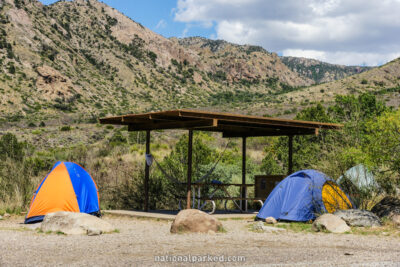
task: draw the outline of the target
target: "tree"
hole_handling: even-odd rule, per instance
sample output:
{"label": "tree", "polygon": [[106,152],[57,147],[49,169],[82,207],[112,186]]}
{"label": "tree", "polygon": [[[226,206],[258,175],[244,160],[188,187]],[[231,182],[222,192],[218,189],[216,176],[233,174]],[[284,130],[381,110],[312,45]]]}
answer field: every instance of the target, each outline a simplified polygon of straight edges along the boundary
{"label": "tree", "polygon": [[387,112],[381,116],[373,120],[369,121],[366,125],[366,130],[368,134],[364,152],[369,155],[376,168],[376,173],[380,174],[380,184],[389,192],[393,192],[396,186],[400,186],[400,181],[399,177],[400,173],[400,110],[393,112]]}

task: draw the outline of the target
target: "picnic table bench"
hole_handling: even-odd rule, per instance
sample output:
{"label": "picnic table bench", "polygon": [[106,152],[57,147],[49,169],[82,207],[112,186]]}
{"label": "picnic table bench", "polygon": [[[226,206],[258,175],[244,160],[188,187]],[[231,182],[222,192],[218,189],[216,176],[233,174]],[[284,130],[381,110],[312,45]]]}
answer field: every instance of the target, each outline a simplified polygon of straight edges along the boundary
{"label": "picnic table bench", "polygon": [[[215,201],[220,200],[225,201],[224,206],[225,210],[229,210],[227,206],[228,201],[232,201],[239,211],[243,212],[247,212],[247,205],[248,201],[259,202],[262,207],[264,198],[260,197],[247,197],[247,189],[245,190],[246,196],[244,197],[238,196],[234,196],[228,191],[228,187],[232,187],[233,186],[242,188],[253,187],[256,185],[254,184],[243,184],[225,183],[216,182],[212,183],[191,183],[192,189],[192,208],[195,209],[203,210],[208,202],[212,204],[212,208],[209,214],[213,214],[216,210],[216,206]],[[207,195],[201,195],[201,189],[204,187],[212,187],[211,193]],[[179,209],[182,209],[181,204],[181,200],[185,200],[187,196],[180,196],[179,199]],[[223,192],[224,196],[217,195],[218,192]],[[245,202],[245,206],[242,208],[242,200],[246,201]],[[187,183],[180,183],[186,187]],[[239,200],[239,204],[235,202]],[[197,207],[195,206],[197,202]]]}

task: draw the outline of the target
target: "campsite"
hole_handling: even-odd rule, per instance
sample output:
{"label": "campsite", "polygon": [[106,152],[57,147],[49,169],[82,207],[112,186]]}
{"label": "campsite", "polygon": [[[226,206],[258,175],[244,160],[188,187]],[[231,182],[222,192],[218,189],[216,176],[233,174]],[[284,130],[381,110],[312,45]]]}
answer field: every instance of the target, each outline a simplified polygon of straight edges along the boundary
{"label": "campsite", "polygon": [[227,232],[214,234],[169,234],[171,221],[140,219],[107,215],[103,218],[119,229],[118,233],[106,234],[97,236],[75,235],[67,235],[52,233],[40,233],[30,230],[22,229],[20,224],[24,216],[13,217],[7,221],[0,221],[0,248],[2,252],[0,256],[0,262],[5,265],[21,266],[29,262],[40,262],[42,266],[65,265],[73,266],[94,265],[102,266],[117,265],[128,266],[187,265],[187,263],[159,262],[154,261],[154,256],[186,256],[190,255],[233,256],[246,256],[246,262],[205,262],[195,264],[201,266],[229,265],[238,266],[248,265],[277,266],[373,266],[380,265],[393,266],[392,261],[399,261],[398,244],[398,237],[392,230],[383,235],[381,229],[373,230],[381,233],[336,234],[295,231],[271,234],[252,231],[247,230],[250,223],[245,220],[221,220]]}
{"label": "campsite", "polygon": [[130,1],[94,0],[0,0],[0,266],[311,266],[400,266],[400,41],[399,0],[375,1],[288,0],[276,1],[174,0]]}
{"label": "campsite", "polygon": [[[295,120],[283,120],[223,113],[212,113],[184,110],[151,113],[99,119],[103,123],[118,123],[128,120],[128,129],[141,131],[150,125],[154,130],[148,130],[141,144],[144,150],[135,152],[142,163],[139,179],[140,188],[126,182],[117,181],[119,198],[106,199],[111,192],[101,186],[109,187],[113,180],[105,182],[97,179],[99,174],[84,168],[75,162],[59,161],[36,183],[27,211],[11,210],[0,219],[1,250],[6,251],[1,255],[0,262],[9,265],[21,265],[39,256],[41,265],[61,264],[66,265],[111,265],[116,264],[149,266],[193,262],[205,265],[223,264],[254,264],[314,266],[320,265],[341,266],[347,264],[369,266],[385,264],[391,265],[400,260],[398,247],[400,235],[399,213],[400,201],[393,197],[378,195],[381,189],[374,175],[363,164],[351,168],[335,180],[318,170],[300,170],[288,175],[260,176],[249,178],[245,140],[260,139],[260,135],[274,135],[275,131],[289,126],[297,134],[308,134],[313,131],[305,127],[329,127],[325,133],[340,131],[340,124],[321,124]],[[149,150],[161,151],[150,144],[166,134],[156,130],[189,127],[189,135],[183,135],[175,145],[182,149],[179,153],[186,160],[177,160],[173,166],[156,160],[159,156]],[[230,158],[228,162],[241,162],[242,171],[239,167],[233,184],[218,170],[235,147],[229,145],[238,128],[226,126],[224,122],[228,117],[231,124],[235,117],[241,119],[240,135],[246,132],[246,138],[242,138],[242,151],[235,150],[239,157]],[[205,135],[200,133],[208,128],[218,130],[219,124],[230,132],[223,132],[231,141],[221,141],[217,135]],[[288,154],[286,165],[287,171],[294,167],[293,141],[284,143]],[[205,138],[218,144],[228,144],[217,153],[203,143]],[[197,172],[200,161],[208,158],[210,162],[201,174]],[[251,120],[251,128],[259,122],[258,131],[243,132]],[[162,122],[145,124],[145,117],[158,120],[161,114],[163,118]],[[211,124],[192,116],[212,116]],[[113,149],[126,146],[126,142],[119,142]],[[173,134],[182,134],[182,130],[169,130]],[[141,117],[140,123],[136,127],[135,117]],[[165,190],[166,196],[159,196],[160,190]],[[91,255],[81,254],[82,250],[88,250]],[[189,188],[188,182],[195,173],[192,183]],[[182,124],[173,121],[184,118]],[[371,206],[371,196],[377,197]],[[261,191],[264,197],[255,198]],[[13,144],[18,148],[19,143],[16,139]],[[369,208],[358,209],[361,204]],[[171,168],[175,167],[178,171],[172,173]],[[166,123],[165,116],[172,116]],[[202,128],[196,129],[196,124],[200,124]],[[190,173],[191,163],[195,166]],[[190,120],[184,119],[190,113]],[[187,166],[181,170],[178,165]]]}

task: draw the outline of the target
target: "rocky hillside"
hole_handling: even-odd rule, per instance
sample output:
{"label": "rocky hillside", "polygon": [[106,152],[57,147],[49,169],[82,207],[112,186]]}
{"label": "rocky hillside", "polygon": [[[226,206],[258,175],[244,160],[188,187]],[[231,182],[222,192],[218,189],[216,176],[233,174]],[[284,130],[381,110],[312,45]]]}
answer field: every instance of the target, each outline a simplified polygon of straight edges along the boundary
{"label": "rocky hillside", "polygon": [[171,38],[186,48],[196,52],[202,62],[209,67],[208,71],[215,73],[224,73],[228,83],[233,83],[243,81],[258,81],[274,77],[279,77],[280,81],[291,86],[305,86],[315,83],[307,77],[302,77],[289,69],[280,59],[275,53],[270,53],[261,47],[248,45],[237,45],[221,40],[212,40],[200,37],[191,37],[182,39]]}
{"label": "rocky hillside", "polygon": [[370,92],[385,100],[388,106],[398,107],[400,104],[400,58],[398,58],[382,66],[363,72],[359,74],[347,77],[341,80],[313,86],[296,91],[281,96],[281,100],[287,104],[294,103],[306,103],[322,101],[327,103],[333,100],[335,96],[339,94],[344,95],[353,94],[357,94],[365,92]]}
{"label": "rocky hillside", "polygon": [[297,87],[313,84],[312,80],[302,77],[288,68],[282,63],[277,55],[269,53],[258,47],[233,45],[225,42],[196,38],[180,40],[164,38],[130,19],[111,7],[94,0],[61,1],[46,7],[36,0],[1,0],[0,5],[0,92],[0,116],[9,121],[27,117],[33,120],[52,117],[57,118],[62,114],[69,116],[75,115],[78,119],[120,113],[183,107],[205,107],[218,104],[220,99],[235,98],[249,102],[255,97],[259,98],[275,93],[291,91]]}
{"label": "rocky hillside", "polygon": [[394,86],[397,72],[376,70],[381,76],[374,78],[365,72],[339,82],[318,87],[313,86],[315,78],[297,69],[293,71],[276,55],[256,46],[232,44],[224,41],[200,38],[168,39],[153,32],[108,6],[95,0],[61,1],[46,7],[37,0],[0,0],[0,122],[26,120],[36,122],[44,120],[94,121],[100,116],[174,108],[195,108],[224,110],[263,114],[271,114],[270,109],[281,109],[281,105],[291,99],[300,103],[307,97],[319,96],[332,98],[336,93],[348,92],[346,82],[366,74],[367,82],[362,81],[359,90],[375,90],[377,85],[380,89]]}
{"label": "rocky hillside", "polygon": [[281,61],[286,65],[293,71],[304,77],[311,79],[316,83],[324,83],[342,79],[348,76],[361,73],[372,68],[370,67],[352,66],[348,66],[332,64],[327,63],[312,59],[297,57],[280,57]]}

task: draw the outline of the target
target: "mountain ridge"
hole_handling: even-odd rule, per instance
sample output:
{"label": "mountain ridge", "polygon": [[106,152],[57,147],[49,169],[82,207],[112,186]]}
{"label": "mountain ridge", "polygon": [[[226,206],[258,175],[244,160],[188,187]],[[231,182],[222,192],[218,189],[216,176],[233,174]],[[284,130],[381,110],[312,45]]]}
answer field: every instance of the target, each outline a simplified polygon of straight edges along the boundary
{"label": "mountain ridge", "polygon": [[[225,41],[194,37],[181,39],[175,38],[166,38],[150,30],[103,3],[93,0],[60,1],[48,6],[44,5],[36,0],[3,0],[0,4],[0,23],[2,27],[0,34],[0,113],[4,121],[12,121],[24,118],[35,121],[63,117],[73,117],[77,120],[91,120],[100,116],[176,108],[194,108],[228,110],[243,110],[264,114],[270,112],[259,110],[268,107],[277,107],[295,95],[297,103],[301,102],[301,92],[307,92],[316,86],[314,80],[301,73],[292,70],[277,54],[269,52],[260,47],[251,45],[237,45]],[[394,83],[384,83],[390,86]]]}

